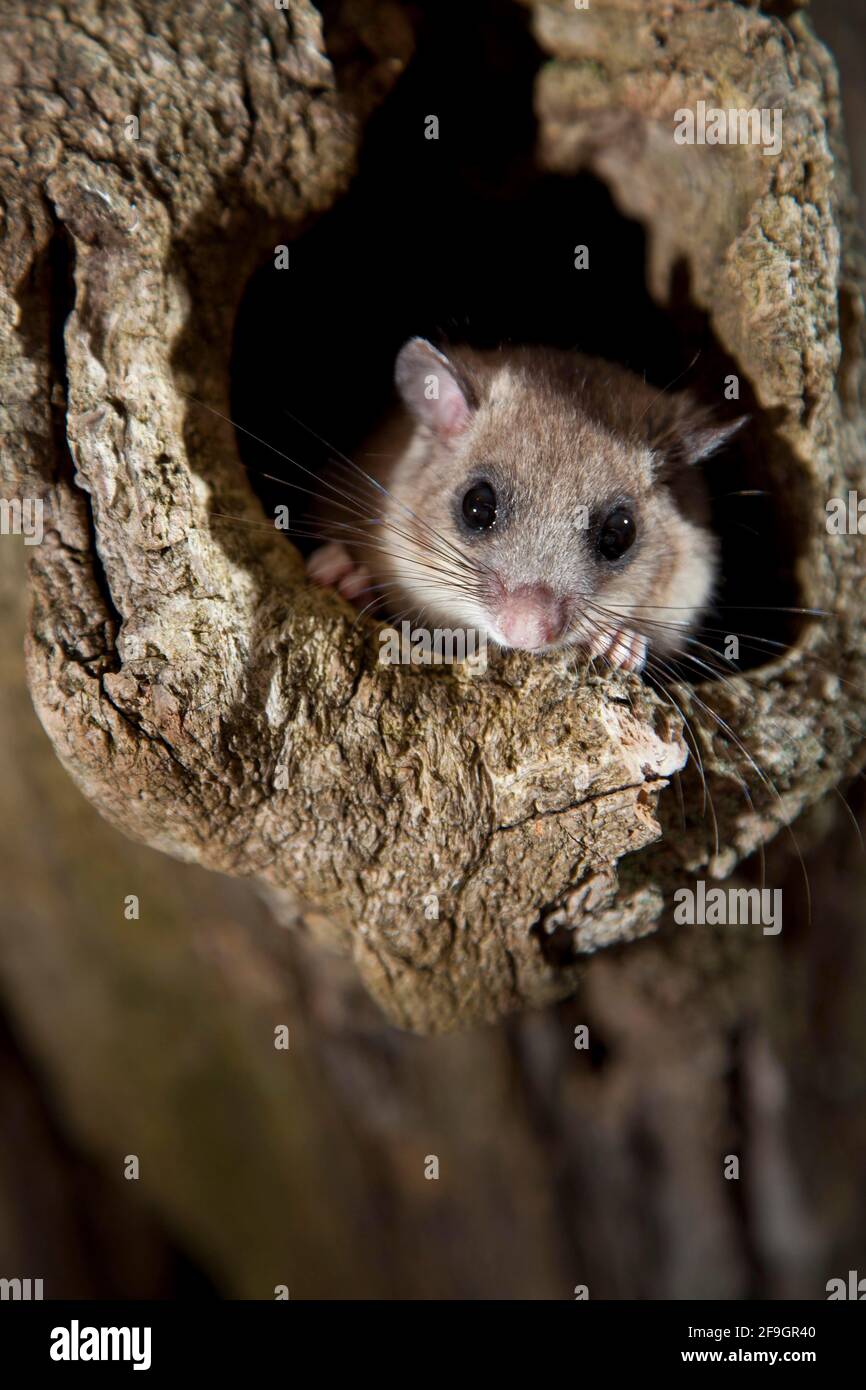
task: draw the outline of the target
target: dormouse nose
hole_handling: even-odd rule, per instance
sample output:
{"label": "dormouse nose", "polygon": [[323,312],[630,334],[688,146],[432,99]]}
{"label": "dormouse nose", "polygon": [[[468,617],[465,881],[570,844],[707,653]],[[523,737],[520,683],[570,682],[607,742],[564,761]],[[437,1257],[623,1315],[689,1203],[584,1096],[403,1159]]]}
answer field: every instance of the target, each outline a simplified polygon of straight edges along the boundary
{"label": "dormouse nose", "polygon": [[527,650],[534,650],[553,642],[562,632],[565,622],[565,606],[548,587],[542,584],[525,584],[505,596],[497,614],[497,623],[503,635],[510,646]]}

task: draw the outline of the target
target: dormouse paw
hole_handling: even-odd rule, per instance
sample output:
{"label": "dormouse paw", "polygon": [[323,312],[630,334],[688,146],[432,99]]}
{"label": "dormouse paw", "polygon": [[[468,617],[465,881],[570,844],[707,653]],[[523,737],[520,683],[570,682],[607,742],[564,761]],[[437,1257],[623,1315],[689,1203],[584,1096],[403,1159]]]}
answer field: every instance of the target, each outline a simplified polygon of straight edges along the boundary
{"label": "dormouse paw", "polygon": [[632,672],[642,671],[646,661],[648,644],[646,638],[627,629],[607,629],[599,632],[589,645],[590,657],[603,657],[612,668]]}
{"label": "dormouse paw", "polygon": [[335,589],[350,602],[354,602],[371,588],[371,575],[366,566],[354,560],[346,546],[337,542],[328,542],[315,550],[308,558],[306,568],[308,579],[322,587]]}

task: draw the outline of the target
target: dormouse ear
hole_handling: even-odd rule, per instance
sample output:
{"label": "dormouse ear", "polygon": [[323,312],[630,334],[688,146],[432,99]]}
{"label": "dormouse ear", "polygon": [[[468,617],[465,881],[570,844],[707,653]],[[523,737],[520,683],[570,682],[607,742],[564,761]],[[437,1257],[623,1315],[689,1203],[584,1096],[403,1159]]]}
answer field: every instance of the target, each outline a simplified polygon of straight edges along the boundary
{"label": "dormouse ear", "polygon": [[395,368],[395,381],[405,405],[416,420],[430,428],[443,439],[456,437],[468,427],[474,406],[471,390],[445,355],[424,339],[415,337],[404,344],[397,357]]}
{"label": "dormouse ear", "polygon": [[667,461],[669,467],[676,469],[702,462],[720,450],[747,421],[748,416],[722,422],[714,419],[711,412],[696,403],[687,392],[657,396],[645,418],[650,443]]}
{"label": "dormouse ear", "polygon": [[742,416],[730,422],[705,424],[690,430],[686,429],[682,438],[682,452],[684,460],[689,465],[706,460],[721,449],[747,422],[749,416]]}

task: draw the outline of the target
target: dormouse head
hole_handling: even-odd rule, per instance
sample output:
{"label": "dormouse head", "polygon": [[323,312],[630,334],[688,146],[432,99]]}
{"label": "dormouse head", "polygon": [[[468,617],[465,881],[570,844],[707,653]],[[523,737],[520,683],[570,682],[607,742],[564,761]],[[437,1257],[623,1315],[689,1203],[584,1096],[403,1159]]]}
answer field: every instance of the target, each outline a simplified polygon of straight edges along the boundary
{"label": "dormouse head", "polygon": [[406,551],[416,560],[396,564],[400,583],[434,619],[481,628],[500,645],[538,651],[576,643],[591,648],[598,632],[631,622],[653,625],[660,647],[666,646],[664,627],[687,624],[706,602],[715,574],[715,547],[705,527],[698,463],[719,448],[741,423],[717,424],[685,397],[660,394],[624,369],[570,353],[540,348],[508,348],[490,353],[461,348],[445,354],[422,338],[406,342],[397,357],[395,382],[417,427],[389,507],[392,523],[403,530]]}

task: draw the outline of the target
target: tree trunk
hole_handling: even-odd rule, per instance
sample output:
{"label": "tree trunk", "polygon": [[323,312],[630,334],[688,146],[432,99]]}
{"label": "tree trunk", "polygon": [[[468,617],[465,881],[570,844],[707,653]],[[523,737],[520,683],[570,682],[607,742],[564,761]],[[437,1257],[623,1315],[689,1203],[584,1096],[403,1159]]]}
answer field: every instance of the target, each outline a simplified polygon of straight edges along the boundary
{"label": "tree trunk", "polygon": [[[2,985],[13,1028],[2,1086],[12,1105],[32,1056],[48,1088],[47,1112],[21,1115],[22,1152],[41,1144],[57,1172],[95,1161],[105,1201],[124,1213],[148,1260],[82,1274],[94,1242],[70,1235],[57,1259],[55,1291],[152,1292],[195,1275],[224,1295],[270,1297],[281,1283],[295,1296],[564,1296],[583,1283],[594,1297],[815,1296],[861,1252],[865,1215],[856,1177],[866,1138],[854,1104],[866,1074],[858,1001],[866,964],[850,896],[832,910],[843,845],[826,854],[827,792],[859,767],[858,709],[864,654],[858,536],[827,544],[825,501],[864,484],[862,284],[833,68],[802,14],[768,15],[741,6],[650,3],[526,6],[546,61],[536,85],[540,164],[567,176],[589,167],[648,232],[650,293],[668,305],[680,275],[754,398],[756,435],[797,547],[802,605],[835,611],[835,623],[808,622],[789,652],[714,691],[713,704],[772,780],[751,779],[746,806],[737,752],[698,720],[694,726],[717,827],[698,814],[701,789],[685,790],[686,831],[667,783],[686,763],[688,740],[676,711],[637,679],[599,680],[513,654],[481,676],[378,667],[374,637],[337,598],[304,587],[300,557],[275,530],[215,525],[214,513],[262,522],[229,422],[231,333],[253,268],[343,195],[372,112],[410,59],[416,13],[395,3],[327,5],[325,33],[312,5],[206,4],[119,3],[7,10],[2,104],[4,496],[45,501],[45,540],[28,549],[27,672],[33,703],[58,759],[109,824],[99,821],[50,763],[9,668],[7,731],[20,741],[2,788],[10,825],[4,878],[36,902],[3,920]],[[726,875],[804,811],[798,830],[825,930],[786,914],[783,948],[744,929],[675,929],[663,912],[681,882]],[[736,92],[738,106],[781,106],[786,134],[778,160],[741,146],[714,161],[670,139],[673,111]],[[781,843],[770,848],[767,881],[786,890],[800,870]],[[451,1037],[414,1039],[382,1023],[359,982],[402,1027]],[[8,631],[22,618],[6,542]],[[293,930],[279,933],[246,879],[254,880]],[[706,690],[681,690],[682,712],[695,717]],[[122,1184],[126,1155],[140,1158],[139,1184]],[[12,1219],[0,1211],[8,1249],[21,1261]],[[727,1155],[739,1157],[740,1181],[725,1180]],[[278,1026],[290,1027],[289,1051],[273,1047]]]}

